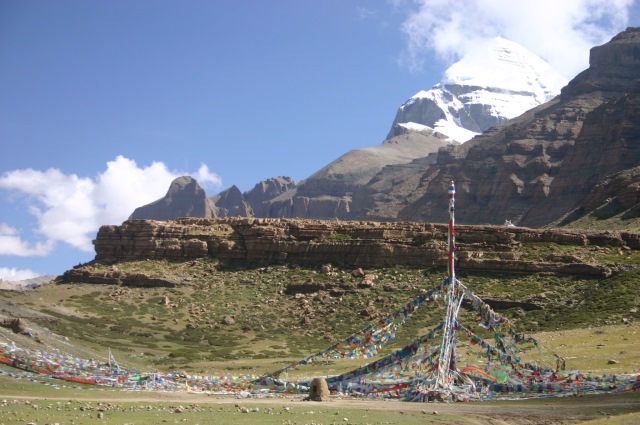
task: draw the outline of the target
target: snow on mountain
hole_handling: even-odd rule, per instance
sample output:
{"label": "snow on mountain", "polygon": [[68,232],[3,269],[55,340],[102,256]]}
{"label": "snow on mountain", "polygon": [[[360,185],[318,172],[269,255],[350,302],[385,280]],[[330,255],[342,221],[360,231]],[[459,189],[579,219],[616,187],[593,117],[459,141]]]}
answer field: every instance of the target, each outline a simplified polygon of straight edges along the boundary
{"label": "snow on mountain", "polygon": [[462,143],[490,127],[520,115],[530,109],[548,101],[558,94],[568,80],[556,71],[546,62],[519,44],[500,37],[496,37],[475,49],[446,70],[440,83],[434,86],[431,90],[418,92],[399,108],[394,124],[413,123],[426,126],[446,135],[451,139]]}
{"label": "snow on mountain", "polygon": [[454,64],[446,70],[441,83],[447,85],[461,85],[499,88],[513,92],[532,93],[539,103],[543,103],[555,96],[568,81],[556,71],[545,61],[519,44],[499,37],[487,41],[484,46],[469,53],[461,60]]}

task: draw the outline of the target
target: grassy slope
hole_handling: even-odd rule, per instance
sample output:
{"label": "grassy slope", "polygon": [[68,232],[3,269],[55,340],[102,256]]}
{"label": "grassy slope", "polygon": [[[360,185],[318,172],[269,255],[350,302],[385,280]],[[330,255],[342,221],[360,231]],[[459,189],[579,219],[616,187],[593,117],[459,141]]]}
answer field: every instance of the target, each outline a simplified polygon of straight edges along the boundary
{"label": "grassy slope", "polygon": [[[383,316],[443,280],[443,271],[394,268],[365,271],[375,275],[373,288],[358,288],[359,278],[354,278],[349,270],[337,270],[330,275],[319,274],[319,268],[275,266],[264,268],[233,268],[217,269],[215,260],[200,259],[188,262],[146,261],[117,264],[120,270],[145,272],[158,276],[172,275],[187,285],[175,288],[130,288],[106,285],[50,284],[28,292],[4,292],[2,300],[49,315],[30,319],[59,335],[70,337],[74,346],[90,347],[100,353],[111,347],[120,360],[137,368],[202,372],[265,373],[324,348],[369,324],[372,319],[360,313],[372,304]],[[502,312],[520,329],[529,333],[556,332],[547,342],[549,348],[570,359],[569,367],[593,370],[627,370],[637,368],[640,359],[636,349],[640,342],[635,325],[640,305],[640,271],[632,270],[608,279],[589,279],[549,275],[459,274],[460,279],[479,296],[516,301],[534,301],[545,306],[542,310],[527,311],[517,307]],[[550,254],[572,254],[600,264],[615,262],[633,264],[640,262],[640,254],[609,249],[533,244],[520,247],[519,258],[533,260]],[[385,354],[424,333],[442,319],[443,311],[430,304],[419,309],[401,329]],[[343,294],[319,292],[300,298],[286,292],[287,285],[311,281],[341,285]],[[323,373],[334,373],[360,365],[362,361],[320,365]],[[474,312],[462,309],[461,323],[475,324]],[[235,324],[222,324],[224,315],[233,315]],[[621,361],[616,365],[606,365],[609,357]],[[96,265],[96,271],[107,270],[106,266]],[[162,304],[163,297],[169,297],[169,306]]]}

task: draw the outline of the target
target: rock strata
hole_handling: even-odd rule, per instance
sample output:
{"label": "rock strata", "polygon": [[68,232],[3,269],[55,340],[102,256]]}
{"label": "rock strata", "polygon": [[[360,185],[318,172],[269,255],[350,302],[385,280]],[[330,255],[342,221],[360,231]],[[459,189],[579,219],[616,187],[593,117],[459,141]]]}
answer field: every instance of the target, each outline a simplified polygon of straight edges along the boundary
{"label": "rock strata", "polygon": [[[366,269],[397,266],[424,268],[446,268],[447,228],[444,224],[401,222],[351,222],[289,219],[265,219],[228,218],[224,219],[181,219],[174,221],[128,220],[120,226],[102,226],[94,242],[97,262],[114,263],[121,261],[165,258],[183,260],[201,257],[213,257],[226,264],[237,263],[258,265],[283,264],[343,265]],[[640,249],[640,235],[626,232],[594,232],[556,229],[540,230],[518,227],[492,226],[457,226],[458,269],[470,271],[491,271],[533,273],[552,273],[599,277],[610,275],[616,271],[614,266],[604,266],[573,255],[546,254],[531,258],[522,258],[518,247],[526,243],[622,248],[630,250]],[[307,293],[319,291],[345,291],[343,287],[325,287],[323,283],[308,282],[288,291]],[[97,283],[127,282],[127,277],[113,271],[104,275],[90,278]],[[65,280],[84,272],[76,269],[65,273]]]}

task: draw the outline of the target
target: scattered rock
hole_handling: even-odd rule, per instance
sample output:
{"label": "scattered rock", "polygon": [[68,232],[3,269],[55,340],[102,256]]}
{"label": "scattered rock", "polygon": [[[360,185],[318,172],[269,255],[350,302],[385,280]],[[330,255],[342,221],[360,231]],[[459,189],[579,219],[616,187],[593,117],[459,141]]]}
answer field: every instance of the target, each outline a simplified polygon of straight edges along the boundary
{"label": "scattered rock", "polygon": [[376,307],[372,305],[369,305],[359,314],[369,319],[374,319],[378,317],[379,313]]}
{"label": "scattered rock", "polygon": [[374,286],[374,284],[373,280],[369,279],[363,279],[358,286],[362,288],[370,288]]}
{"label": "scattered rock", "polygon": [[363,278],[365,275],[365,273],[362,268],[360,268],[353,270],[351,273],[353,277],[359,278]]}

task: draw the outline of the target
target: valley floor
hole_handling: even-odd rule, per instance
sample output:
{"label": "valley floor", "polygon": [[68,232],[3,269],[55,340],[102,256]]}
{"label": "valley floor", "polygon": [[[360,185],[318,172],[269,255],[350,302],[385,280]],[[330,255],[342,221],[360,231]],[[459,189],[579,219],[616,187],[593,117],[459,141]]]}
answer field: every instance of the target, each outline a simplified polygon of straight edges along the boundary
{"label": "valley floor", "polygon": [[326,402],[303,401],[303,396],[240,399],[233,397],[208,396],[183,392],[147,393],[105,390],[88,391],[76,388],[62,388],[60,394],[38,394],[42,385],[10,381],[3,376],[0,380],[0,424],[45,423],[118,423],[122,420],[137,424],[165,423],[270,424],[329,424],[333,423],[366,424],[433,424],[437,423],[456,424],[579,424],[634,424],[640,422],[640,392],[611,395],[467,403],[409,403],[391,400],[376,400],[333,398]]}

